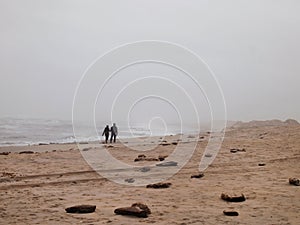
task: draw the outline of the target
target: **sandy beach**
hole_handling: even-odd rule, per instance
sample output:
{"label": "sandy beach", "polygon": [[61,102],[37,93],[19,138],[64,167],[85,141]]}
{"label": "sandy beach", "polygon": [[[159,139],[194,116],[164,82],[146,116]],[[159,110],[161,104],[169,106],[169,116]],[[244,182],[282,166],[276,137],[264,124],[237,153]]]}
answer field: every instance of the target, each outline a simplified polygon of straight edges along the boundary
{"label": "sandy beach", "polygon": [[[20,147],[1,147],[0,152],[12,152],[7,155],[0,155],[0,187],[1,193],[0,224],[151,224],[295,224],[300,224],[300,186],[289,185],[288,178],[293,177],[300,178],[300,125],[292,123],[259,122],[241,123],[227,130],[223,144],[214,162],[204,172],[204,177],[197,179],[190,176],[198,173],[198,166],[210,135],[206,133],[203,139],[199,139],[196,150],[191,159],[178,173],[166,181],[172,184],[168,189],[151,189],[144,186],[139,187],[117,184],[103,177],[94,171],[86,162],[75,144],[56,144]],[[134,162],[135,158],[141,153],[127,148],[121,143],[116,143],[109,147],[110,153],[115,157],[133,165],[146,165],[157,163],[148,161]],[[129,206],[136,202],[146,203],[153,213],[147,218],[139,218],[114,214],[114,210],[119,207]],[[96,212],[88,214],[69,214],[65,212],[65,208],[79,204],[97,205]],[[146,156],[156,158],[160,155],[170,154],[176,145],[160,145],[152,151],[141,152]],[[228,203],[220,198],[222,193],[235,194],[244,194],[246,198],[245,202]],[[223,210],[234,210],[238,212],[239,216],[230,217],[223,214]],[[178,136],[167,136],[164,143],[170,143],[178,141]],[[33,154],[18,154],[22,151],[33,151]],[[230,149],[241,149],[233,154]]]}

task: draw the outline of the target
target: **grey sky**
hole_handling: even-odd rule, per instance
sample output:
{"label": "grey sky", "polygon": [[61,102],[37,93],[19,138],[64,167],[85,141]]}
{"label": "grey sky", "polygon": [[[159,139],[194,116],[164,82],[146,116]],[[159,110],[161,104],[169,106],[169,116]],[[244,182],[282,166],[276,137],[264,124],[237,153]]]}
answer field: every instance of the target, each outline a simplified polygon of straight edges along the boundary
{"label": "grey sky", "polygon": [[35,118],[50,118],[71,119],[73,97],[78,83],[83,73],[93,60],[118,45],[141,40],[161,40],[177,43],[190,49],[196,53],[208,64],[215,74],[223,90],[228,112],[228,120],[271,119],[275,118],[284,119],[291,117],[300,120],[300,62],[300,2],[296,0],[244,1],[201,1],[197,0],[193,1],[149,1],[141,0],[129,1],[53,0],[36,1],[28,0],[0,0],[0,77],[0,100],[1,104],[0,117],[9,116],[21,116]]}

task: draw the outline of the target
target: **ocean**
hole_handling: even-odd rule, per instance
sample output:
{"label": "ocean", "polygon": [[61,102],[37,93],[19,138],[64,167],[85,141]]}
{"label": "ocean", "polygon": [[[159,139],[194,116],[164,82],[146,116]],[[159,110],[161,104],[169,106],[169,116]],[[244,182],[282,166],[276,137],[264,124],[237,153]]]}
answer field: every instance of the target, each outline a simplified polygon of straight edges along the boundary
{"label": "ocean", "polygon": [[[66,143],[83,142],[104,140],[101,136],[99,137],[95,131],[95,127],[90,127],[83,123],[78,128],[78,123],[75,130],[79,130],[80,135],[76,134],[76,139],[73,132],[73,126],[71,121],[59,120],[35,119],[7,118],[2,118],[0,121],[0,146],[20,146],[55,143]],[[174,135],[183,132],[182,128],[180,126],[172,124],[167,126],[167,130],[165,127],[158,127],[149,129],[147,124],[137,124],[130,127],[121,124],[117,124],[119,131],[119,137],[123,138],[140,137],[153,136]],[[101,135],[106,123],[102,123],[97,129],[98,134]],[[184,132],[193,133],[193,128],[185,129]]]}

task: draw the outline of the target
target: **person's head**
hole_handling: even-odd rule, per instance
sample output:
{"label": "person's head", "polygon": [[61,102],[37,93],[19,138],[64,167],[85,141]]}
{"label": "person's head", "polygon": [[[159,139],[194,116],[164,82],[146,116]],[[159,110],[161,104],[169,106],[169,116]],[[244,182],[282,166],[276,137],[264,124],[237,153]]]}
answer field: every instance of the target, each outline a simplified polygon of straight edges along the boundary
{"label": "person's head", "polygon": [[106,125],[106,127],[109,127],[109,125]]}
{"label": "person's head", "polygon": [[115,122],[114,124],[113,122],[113,126],[116,126]]}

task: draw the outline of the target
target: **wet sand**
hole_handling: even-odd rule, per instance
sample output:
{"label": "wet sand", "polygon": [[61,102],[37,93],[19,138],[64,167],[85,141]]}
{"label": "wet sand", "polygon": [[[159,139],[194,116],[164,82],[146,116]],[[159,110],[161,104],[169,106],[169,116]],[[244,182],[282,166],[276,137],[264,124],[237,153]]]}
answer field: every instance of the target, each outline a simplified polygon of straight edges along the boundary
{"label": "wet sand", "polygon": [[[288,180],[291,176],[300,178],[300,126],[291,124],[275,125],[271,126],[259,125],[255,126],[244,124],[228,130],[220,151],[213,163],[204,173],[204,177],[192,180],[191,175],[198,174],[198,166],[208,140],[208,134],[198,141],[196,151],[188,163],[175,175],[165,181],[172,183],[171,187],[164,189],[150,189],[143,186],[139,187],[117,184],[101,176],[92,169],[84,159],[75,144],[56,144],[36,146],[16,147],[0,147],[0,152],[13,152],[7,155],[0,155],[0,189],[1,193],[0,224],[147,224],[151,223],[160,224],[300,224],[300,187],[289,185]],[[159,155],[171,154],[176,145],[160,145],[152,151],[139,152],[128,149],[120,143],[112,145],[109,150],[114,157],[133,165],[150,165],[157,162],[142,161],[134,162],[135,158],[140,154],[155,158]],[[148,205],[152,212],[148,218],[138,218],[113,214],[116,207],[128,206],[136,202],[142,202]],[[64,208],[79,204],[91,204],[97,206],[96,212],[89,214],[67,214]],[[223,201],[220,197],[222,193],[237,194],[243,193],[247,201],[236,203],[230,203]],[[222,210],[236,210],[240,216],[233,217],[225,216]],[[171,136],[166,138],[167,143],[178,142],[178,136]],[[21,151],[34,151],[34,154],[17,154]],[[233,153],[229,150],[234,148],[244,150]]]}

